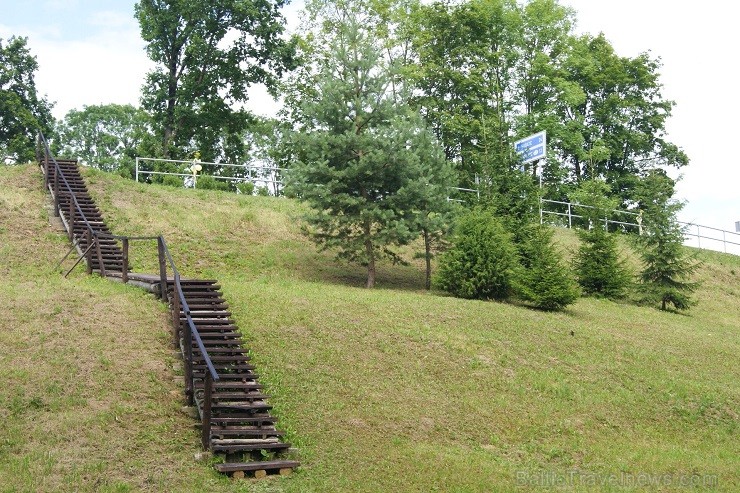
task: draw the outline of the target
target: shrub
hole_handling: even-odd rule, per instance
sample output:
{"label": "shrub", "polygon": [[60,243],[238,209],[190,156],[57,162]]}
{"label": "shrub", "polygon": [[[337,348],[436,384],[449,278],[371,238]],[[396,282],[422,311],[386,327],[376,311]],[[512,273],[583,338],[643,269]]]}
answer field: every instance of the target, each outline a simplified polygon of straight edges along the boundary
{"label": "shrub", "polygon": [[516,291],[518,296],[524,300],[533,303],[536,307],[546,310],[559,310],[572,303],[580,296],[579,288],[552,241],[553,233],[549,227],[537,225],[532,225],[525,228],[520,234],[523,242],[519,245],[522,268],[518,272],[516,280]]}
{"label": "shrub", "polygon": [[182,177],[169,175],[164,175],[162,179],[162,184],[168,186],[176,187],[180,188],[184,186],[184,181]]}
{"label": "shrub", "polygon": [[458,222],[456,232],[451,241],[451,248],[441,256],[439,270],[435,283],[442,289],[462,298],[489,299],[505,299],[511,294],[513,275],[517,268],[516,252],[510,236],[501,223],[492,213],[484,211],[473,211],[461,217]]}
{"label": "shrub", "polygon": [[213,190],[228,191],[229,187],[228,183],[218,180],[214,177],[209,175],[203,175],[197,178],[196,188],[200,189],[209,190]]}
{"label": "shrub", "polygon": [[244,182],[242,183],[237,183],[236,187],[240,194],[246,195],[249,196],[253,195],[255,187],[253,182]]}

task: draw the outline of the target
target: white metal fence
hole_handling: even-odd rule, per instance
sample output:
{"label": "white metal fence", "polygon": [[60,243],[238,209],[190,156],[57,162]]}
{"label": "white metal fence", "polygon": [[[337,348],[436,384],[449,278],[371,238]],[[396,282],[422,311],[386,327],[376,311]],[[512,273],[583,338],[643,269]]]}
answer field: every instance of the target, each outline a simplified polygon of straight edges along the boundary
{"label": "white metal fence", "polygon": [[[137,157],[135,164],[135,181],[139,181],[141,177],[160,175],[161,176],[173,176],[180,177],[183,181],[183,186],[197,187],[197,180],[192,170],[192,165],[207,165],[216,169],[216,173],[198,173],[197,178],[208,176],[219,181],[241,183],[251,183],[257,187],[266,187],[272,195],[280,195],[283,185],[280,175],[286,169],[277,167],[252,163],[238,164],[205,162],[198,160],[175,160]],[[176,172],[168,172],[143,169],[141,164],[146,162],[157,163],[168,163],[173,164],[180,170]],[[230,176],[222,174],[224,169],[231,169],[241,176]]]}
{"label": "white metal fence", "polygon": [[[685,227],[685,239],[684,244],[702,249],[707,249],[740,255],[740,233],[734,232],[697,224],[678,222]],[[583,215],[576,213],[585,209],[593,209],[592,206],[550,200],[540,199],[540,222],[555,223],[569,228],[578,227],[588,227],[587,220]],[[603,212],[605,226],[611,230],[621,230],[642,233],[641,215],[630,211],[616,210],[607,210]],[[555,219],[547,221],[547,217]]]}
{"label": "white metal fence", "polygon": [[[281,194],[283,183],[279,176],[287,169],[251,163],[243,164],[215,163],[196,161],[172,160],[136,157],[135,180],[139,181],[141,176],[164,175],[182,177],[183,186],[195,186],[196,181],[190,167],[195,164],[208,165],[216,168],[216,173],[198,175],[198,177],[210,176],[217,180],[241,183],[249,182],[255,185],[267,187],[271,194],[277,196]],[[685,245],[740,255],[740,233],[692,223],[679,222],[685,229]],[[594,207],[574,203],[540,199],[540,223],[546,222],[571,228],[576,227],[588,227],[587,219],[577,212]],[[604,215],[604,225],[610,230],[642,233],[641,217],[638,213],[621,210],[605,210]],[[167,172],[142,169],[142,162],[172,163],[179,166],[180,172]],[[225,167],[241,171],[241,176],[228,176],[220,174]],[[480,197],[480,191],[476,189],[454,187],[450,189],[468,194],[473,193]],[[463,202],[463,200],[447,198],[451,201]]]}

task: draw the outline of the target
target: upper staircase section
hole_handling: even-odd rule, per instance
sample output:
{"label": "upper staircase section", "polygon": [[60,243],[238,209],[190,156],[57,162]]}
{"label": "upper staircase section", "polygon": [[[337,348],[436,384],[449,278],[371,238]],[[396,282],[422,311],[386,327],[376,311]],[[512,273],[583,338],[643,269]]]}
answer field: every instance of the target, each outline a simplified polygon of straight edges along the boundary
{"label": "upper staircase section", "polygon": [[54,203],[54,214],[61,218],[70,239],[77,248],[79,253],[88,252],[94,247],[97,261],[88,267],[104,275],[107,271],[122,271],[124,262],[123,251],[111,233],[94,201],[91,197],[82,177],[76,160],[53,159],[47,154],[39,161],[44,174],[45,186],[51,193]]}

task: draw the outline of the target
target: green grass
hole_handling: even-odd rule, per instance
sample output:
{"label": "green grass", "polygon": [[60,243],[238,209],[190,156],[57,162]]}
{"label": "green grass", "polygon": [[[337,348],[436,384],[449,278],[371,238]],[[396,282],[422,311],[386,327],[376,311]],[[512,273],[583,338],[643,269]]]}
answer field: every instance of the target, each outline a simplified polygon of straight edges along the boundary
{"label": "green grass", "polygon": [[[693,490],[735,491],[739,489],[740,336],[740,257],[701,251],[699,304],[685,315],[604,300],[582,299],[563,313],[546,313],[509,304],[461,300],[423,291],[423,265],[380,266],[377,290],[363,290],[364,268],[335,262],[329,253],[319,253],[300,233],[301,206],[290,200],[148,186],[89,171],[87,177],[113,231],[119,234],[164,234],[183,275],[217,278],[244,333],[288,439],[298,448],[302,467],[288,478],[232,482],[192,459],[199,442],[191,420],[178,411],[183,402],[174,382],[165,308],[139,290],[84,275],[80,267],[68,280],[50,271],[67,249],[66,239],[50,229],[43,210],[40,174],[30,167],[0,168],[0,205],[11,212],[0,228],[3,279],[0,294],[8,309],[2,323],[0,361],[4,383],[0,389],[0,476],[17,478],[10,491],[355,491],[630,491],[638,479],[664,481],[647,491],[676,491],[682,478],[707,479],[714,485]],[[155,272],[155,245],[134,244],[132,254],[137,270]],[[577,247],[577,239],[566,230],[556,236],[567,251]]]}

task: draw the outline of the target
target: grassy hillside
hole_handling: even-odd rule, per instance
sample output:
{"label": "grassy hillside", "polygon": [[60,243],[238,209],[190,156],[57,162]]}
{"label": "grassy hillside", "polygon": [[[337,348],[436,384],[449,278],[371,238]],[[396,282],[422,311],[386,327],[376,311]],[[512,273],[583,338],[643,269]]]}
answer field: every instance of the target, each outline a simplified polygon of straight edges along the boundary
{"label": "grassy hillside", "polygon": [[[140,185],[101,173],[87,172],[90,186],[114,231],[120,234],[164,234],[183,275],[217,278],[248,341],[289,440],[299,448],[303,465],[292,477],[234,483],[191,459],[199,444],[192,420],[181,414],[163,306],[136,289],[75,273],[66,280],[50,270],[67,249],[66,239],[50,229],[44,213],[40,174],[33,168],[0,168],[0,203],[8,213],[0,224],[1,298],[7,309],[1,323],[3,384],[0,390],[0,477],[18,477],[19,490],[284,491],[622,491],[649,479],[651,491],[676,491],[683,481],[708,481],[717,492],[740,489],[738,427],[740,407],[740,257],[702,252],[700,304],[685,316],[601,300],[582,299],[564,313],[545,313],[507,304],[461,300],[423,291],[423,266],[381,267],[376,290],[365,290],[363,268],[334,262],[330,255],[319,253],[300,234],[300,205],[288,200]],[[155,271],[155,246],[136,244],[131,252],[136,270]],[[565,248],[575,245],[572,234],[558,234]]]}

